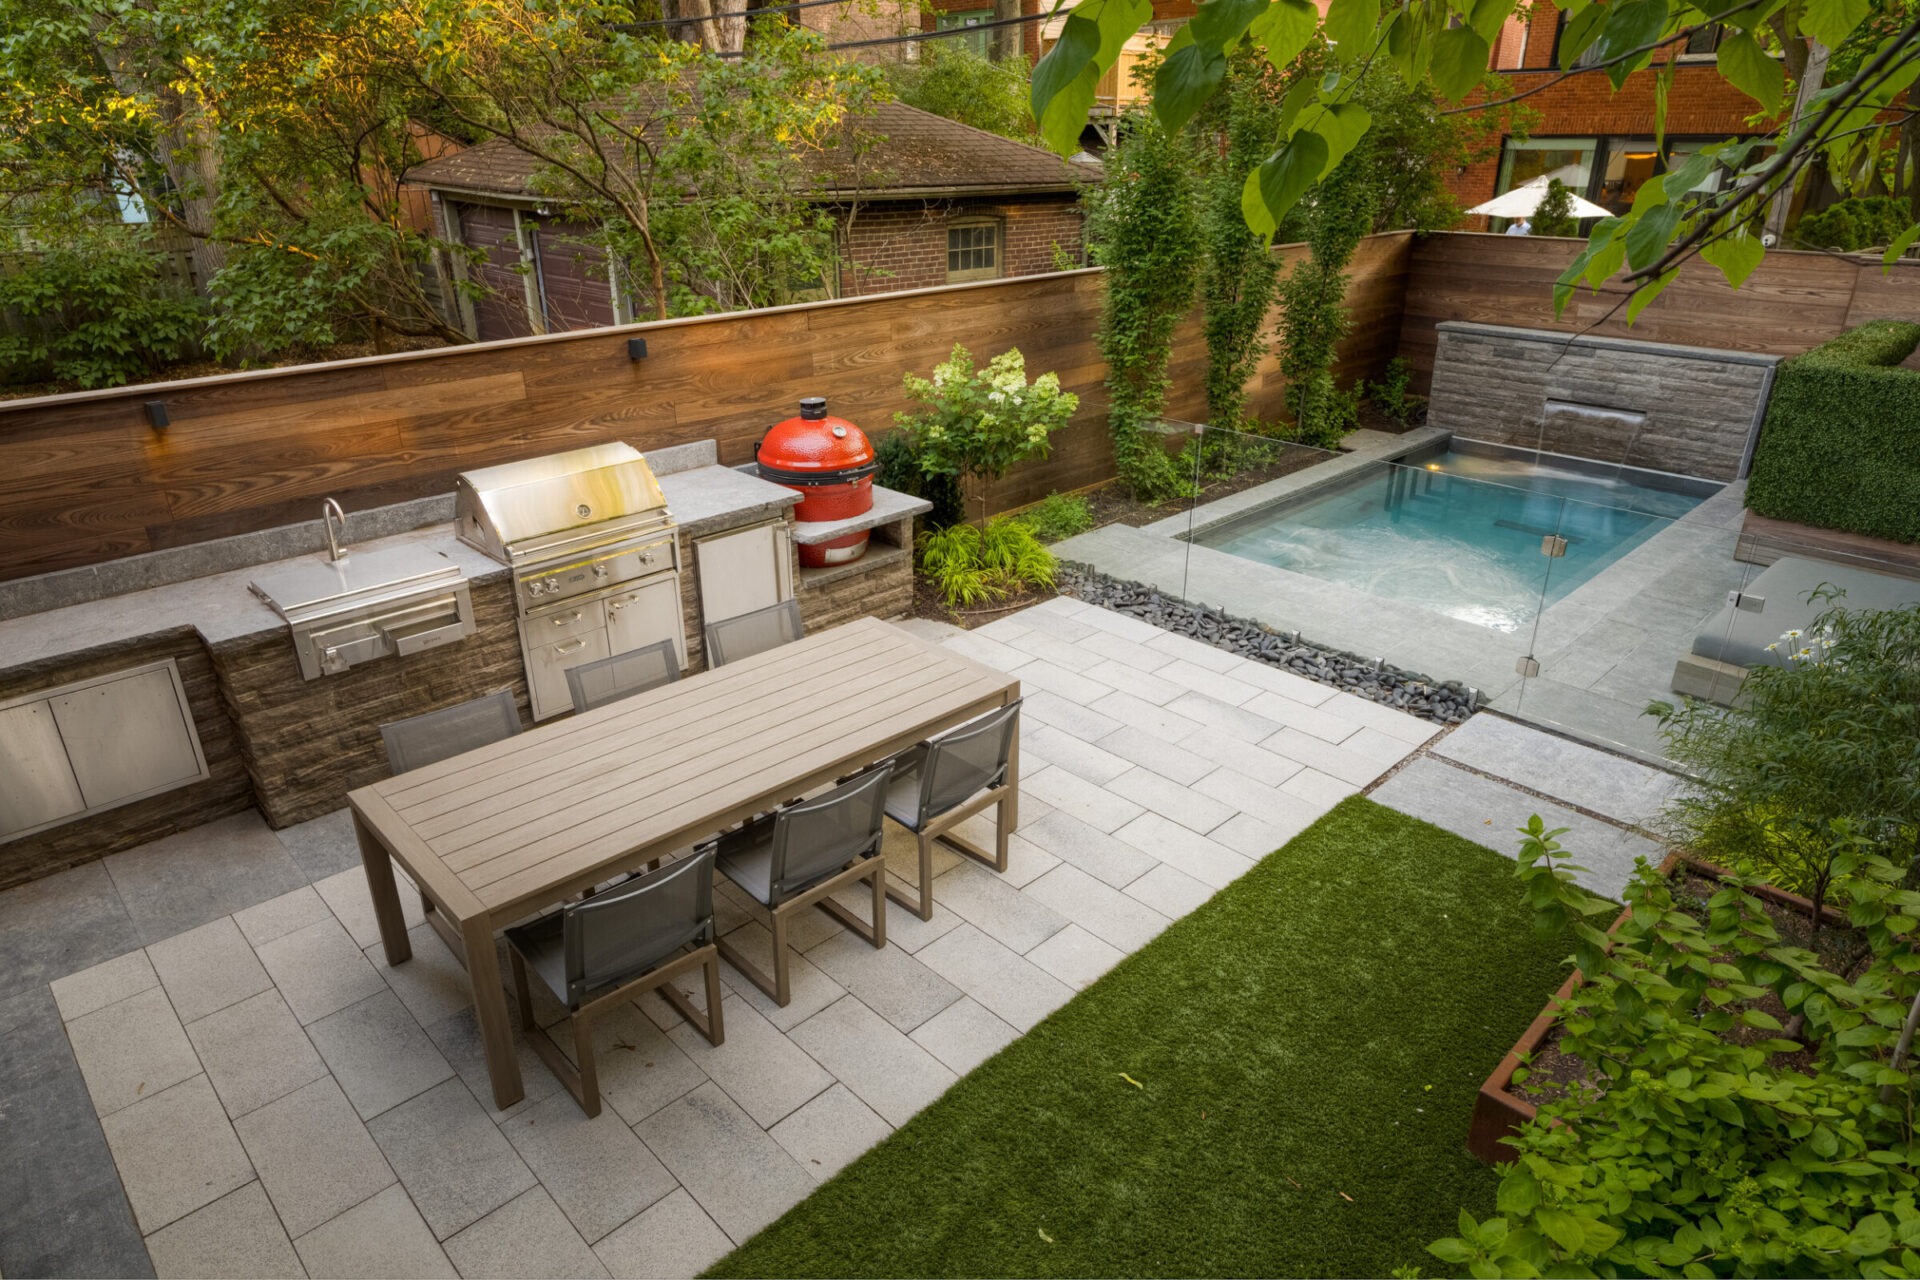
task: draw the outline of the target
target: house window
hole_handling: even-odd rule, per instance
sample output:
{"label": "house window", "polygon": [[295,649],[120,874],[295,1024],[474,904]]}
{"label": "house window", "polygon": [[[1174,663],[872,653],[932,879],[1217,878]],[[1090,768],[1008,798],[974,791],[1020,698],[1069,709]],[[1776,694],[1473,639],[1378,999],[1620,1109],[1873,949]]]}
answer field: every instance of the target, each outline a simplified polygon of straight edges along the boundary
{"label": "house window", "polygon": [[[1602,41],[1596,38],[1579,56],[1569,69],[1590,67],[1598,64],[1601,60],[1601,49]],[[1561,10],[1556,32],[1553,59],[1554,66],[1559,66],[1561,62],[1561,42],[1564,38],[1569,19],[1566,10]]]}
{"label": "house window", "polygon": [[[940,12],[937,17],[937,29],[942,31],[977,27],[993,18],[994,10],[990,7],[985,9]],[[992,33],[987,30],[980,30],[966,36],[958,37],[942,42],[951,47],[965,48],[984,58],[989,56],[989,41]]]}
{"label": "house window", "polygon": [[1694,29],[1689,36],[1680,55],[1681,59],[1709,58],[1715,56],[1718,45],[1724,33],[1723,23],[1710,23]]}
{"label": "house window", "polygon": [[1000,224],[995,221],[977,220],[961,223],[950,224],[947,231],[947,281],[951,283],[998,278],[1000,274]]}

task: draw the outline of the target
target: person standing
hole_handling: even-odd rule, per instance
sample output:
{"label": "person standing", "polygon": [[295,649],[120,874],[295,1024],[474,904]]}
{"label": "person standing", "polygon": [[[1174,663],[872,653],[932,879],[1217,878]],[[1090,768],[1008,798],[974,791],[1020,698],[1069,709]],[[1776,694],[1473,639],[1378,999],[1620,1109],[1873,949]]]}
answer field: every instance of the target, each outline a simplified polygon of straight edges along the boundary
{"label": "person standing", "polygon": [[1516,235],[1531,235],[1531,224],[1524,216],[1511,222],[1504,234],[1511,236]]}

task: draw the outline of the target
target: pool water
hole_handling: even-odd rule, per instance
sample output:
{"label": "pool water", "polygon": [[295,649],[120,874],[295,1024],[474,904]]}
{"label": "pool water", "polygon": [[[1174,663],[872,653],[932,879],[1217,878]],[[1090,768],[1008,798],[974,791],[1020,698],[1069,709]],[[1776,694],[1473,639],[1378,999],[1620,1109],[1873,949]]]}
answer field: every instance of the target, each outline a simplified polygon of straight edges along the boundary
{"label": "pool water", "polygon": [[[1688,485],[1690,492],[1518,458],[1490,457],[1449,451],[1404,464],[1380,464],[1348,483],[1289,505],[1274,506],[1195,535],[1196,544],[1433,610],[1450,617],[1509,633],[1529,625],[1543,606],[1556,602],[1703,500],[1713,486]],[[1551,533],[1567,539],[1566,554],[1552,559],[1542,555],[1542,539]]]}

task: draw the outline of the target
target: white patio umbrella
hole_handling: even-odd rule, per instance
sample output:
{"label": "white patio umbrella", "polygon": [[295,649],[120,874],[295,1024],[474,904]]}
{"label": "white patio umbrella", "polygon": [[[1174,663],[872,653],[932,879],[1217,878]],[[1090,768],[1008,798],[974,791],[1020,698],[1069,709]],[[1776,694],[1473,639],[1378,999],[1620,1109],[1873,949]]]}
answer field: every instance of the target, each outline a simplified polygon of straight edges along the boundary
{"label": "white patio umbrella", "polygon": [[[1547,182],[1538,180],[1511,190],[1486,202],[1468,209],[1466,213],[1509,219],[1532,218],[1547,195]],[[1570,200],[1570,215],[1576,219],[1601,218],[1611,216],[1611,211],[1569,192]]]}

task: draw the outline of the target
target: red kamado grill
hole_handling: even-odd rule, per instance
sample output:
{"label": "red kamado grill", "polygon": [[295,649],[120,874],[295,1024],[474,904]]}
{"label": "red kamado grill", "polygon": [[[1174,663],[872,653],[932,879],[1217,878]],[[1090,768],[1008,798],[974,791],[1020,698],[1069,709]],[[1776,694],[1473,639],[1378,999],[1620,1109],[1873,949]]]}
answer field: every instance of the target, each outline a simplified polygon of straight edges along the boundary
{"label": "red kamado grill", "polygon": [[[763,479],[794,489],[803,496],[794,513],[800,524],[834,522],[864,514],[872,508],[872,478],[876,469],[874,450],[864,433],[851,422],[827,415],[825,398],[811,397],[800,400],[800,415],[774,425],[754,448],[758,473]],[[863,555],[870,536],[865,530],[821,543],[799,545],[799,560],[802,567],[819,567],[847,563]]]}

